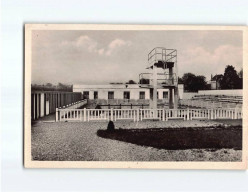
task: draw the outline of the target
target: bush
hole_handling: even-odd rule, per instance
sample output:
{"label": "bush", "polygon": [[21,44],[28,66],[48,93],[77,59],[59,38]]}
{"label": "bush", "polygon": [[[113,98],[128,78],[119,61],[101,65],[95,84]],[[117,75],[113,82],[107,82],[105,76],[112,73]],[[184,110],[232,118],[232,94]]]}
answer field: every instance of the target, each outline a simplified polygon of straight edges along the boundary
{"label": "bush", "polygon": [[96,109],[102,109],[100,105],[98,103],[95,108]]}
{"label": "bush", "polygon": [[115,127],[113,121],[109,121],[107,128],[107,131],[114,131],[115,129]]}

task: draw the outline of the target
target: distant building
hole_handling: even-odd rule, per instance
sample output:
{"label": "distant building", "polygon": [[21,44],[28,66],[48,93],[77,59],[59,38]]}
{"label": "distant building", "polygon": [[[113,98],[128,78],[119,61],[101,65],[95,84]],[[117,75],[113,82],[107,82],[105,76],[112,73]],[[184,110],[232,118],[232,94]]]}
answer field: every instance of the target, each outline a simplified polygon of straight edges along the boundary
{"label": "distant building", "polygon": [[217,90],[221,89],[221,85],[220,85],[222,78],[223,80],[223,75],[221,74],[216,74],[216,75],[212,77],[212,74],[211,77],[211,81],[210,82],[211,86],[211,90]]}

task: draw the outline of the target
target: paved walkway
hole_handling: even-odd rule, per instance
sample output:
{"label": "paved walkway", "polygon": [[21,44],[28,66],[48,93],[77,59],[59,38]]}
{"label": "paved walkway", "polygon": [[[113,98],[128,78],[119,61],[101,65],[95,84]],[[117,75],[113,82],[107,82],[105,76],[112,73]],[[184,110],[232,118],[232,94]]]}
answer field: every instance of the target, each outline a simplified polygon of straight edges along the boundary
{"label": "paved walkway", "polygon": [[[55,123],[41,122],[41,121],[32,125],[32,156],[34,160],[56,160],[67,161],[71,160],[84,161],[183,161],[236,161],[241,159],[242,150],[224,149],[214,151],[210,151],[206,149],[170,150],[160,149],[142,146],[124,142],[102,138],[97,136],[97,131],[100,129],[106,129],[108,122],[59,122]],[[157,121],[129,122],[125,121],[115,122],[115,128],[151,128],[174,127],[186,127],[211,126],[223,124],[215,121],[201,121],[197,120],[193,121],[187,121],[171,120],[167,122]]]}

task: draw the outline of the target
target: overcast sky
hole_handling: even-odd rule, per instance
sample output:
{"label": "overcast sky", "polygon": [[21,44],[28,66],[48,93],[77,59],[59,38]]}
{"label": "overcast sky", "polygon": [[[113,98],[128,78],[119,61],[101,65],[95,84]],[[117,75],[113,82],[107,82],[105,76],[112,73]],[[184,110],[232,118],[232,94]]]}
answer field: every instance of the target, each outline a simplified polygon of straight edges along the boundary
{"label": "overcast sky", "polygon": [[155,47],[164,47],[170,49],[177,49],[178,55],[178,73],[180,77],[185,73],[190,72],[199,75],[203,75],[209,80],[212,73],[214,75],[224,72],[225,66],[229,64],[234,66],[238,72],[242,67],[242,31],[55,31],[50,30],[48,31],[33,31],[32,38],[32,83],[40,84],[49,82],[55,84],[59,82],[67,84],[106,84],[112,82],[126,82],[131,79],[137,82],[139,74],[143,72],[147,72],[146,68],[147,64],[147,54]]}

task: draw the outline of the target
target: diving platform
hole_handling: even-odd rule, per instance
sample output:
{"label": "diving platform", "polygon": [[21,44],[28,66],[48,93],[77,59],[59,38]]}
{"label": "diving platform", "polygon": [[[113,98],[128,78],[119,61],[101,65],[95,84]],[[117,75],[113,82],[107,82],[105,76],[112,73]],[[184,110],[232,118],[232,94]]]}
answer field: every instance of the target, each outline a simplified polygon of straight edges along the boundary
{"label": "diving platform", "polygon": [[150,108],[153,109],[157,109],[157,89],[160,88],[165,88],[169,89],[169,108],[173,108],[176,109],[178,105],[178,88],[177,65],[177,50],[173,49],[168,49],[161,47],[157,47],[151,50],[151,51],[148,55],[148,64],[146,68],[147,70],[148,68],[149,73],[143,73],[139,74],[139,87],[142,88],[146,88],[150,89],[150,97],[151,95],[150,104]]}

